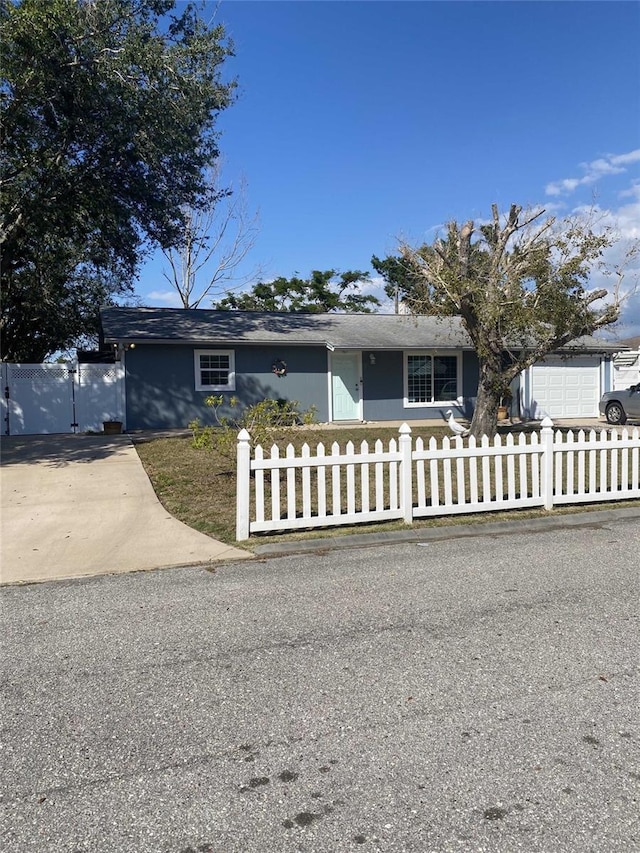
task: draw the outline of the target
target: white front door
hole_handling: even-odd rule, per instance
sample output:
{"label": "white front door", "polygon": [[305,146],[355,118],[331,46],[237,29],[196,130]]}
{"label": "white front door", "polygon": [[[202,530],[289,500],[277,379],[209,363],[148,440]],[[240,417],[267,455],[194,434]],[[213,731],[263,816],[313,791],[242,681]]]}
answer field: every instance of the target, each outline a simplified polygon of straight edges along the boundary
{"label": "white front door", "polygon": [[361,419],[361,354],[357,352],[342,352],[334,351],[332,355],[331,363],[332,369],[331,387],[332,393],[332,419],[336,421]]}

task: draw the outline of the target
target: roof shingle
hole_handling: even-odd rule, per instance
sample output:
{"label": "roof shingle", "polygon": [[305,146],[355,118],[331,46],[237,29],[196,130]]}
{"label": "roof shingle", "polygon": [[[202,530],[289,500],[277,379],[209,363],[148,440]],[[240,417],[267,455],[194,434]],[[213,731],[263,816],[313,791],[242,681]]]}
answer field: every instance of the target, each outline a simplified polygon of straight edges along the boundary
{"label": "roof shingle", "polygon": [[[326,346],[332,349],[382,350],[395,349],[472,349],[471,342],[458,317],[444,318],[395,314],[310,314],[279,312],[251,312],[161,308],[107,307],[100,310],[104,341],[108,344],[117,342],[224,345],[245,343],[311,346]],[[608,342],[592,337],[584,337],[562,349],[606,352],[615,351],[617,347]]]}

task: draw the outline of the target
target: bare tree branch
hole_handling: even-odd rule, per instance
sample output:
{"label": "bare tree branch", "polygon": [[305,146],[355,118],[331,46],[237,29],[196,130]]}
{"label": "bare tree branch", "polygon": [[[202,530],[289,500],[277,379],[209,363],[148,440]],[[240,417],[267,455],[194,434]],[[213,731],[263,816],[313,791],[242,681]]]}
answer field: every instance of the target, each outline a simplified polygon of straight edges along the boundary
{"label": "bare tree branch", "polygon": [[213,300],[220,294],[223,284],[234,282],[239,286],[262,275],[259,267],[241,276],[236,276],[236,270],[253,247],[259,232],[259,213],[249,215],[247,211],[246,184],[243,178],[236,194],[221,188],[220,169],[216,167],[209,172],[207,181],[211,203],[205,210],[186,208],[183,212],[185,222],[182,241],[179,246],[162,249],[171,269],[163,272],[165,278],[177,292],[184,308],[199,308],[205,299]]}

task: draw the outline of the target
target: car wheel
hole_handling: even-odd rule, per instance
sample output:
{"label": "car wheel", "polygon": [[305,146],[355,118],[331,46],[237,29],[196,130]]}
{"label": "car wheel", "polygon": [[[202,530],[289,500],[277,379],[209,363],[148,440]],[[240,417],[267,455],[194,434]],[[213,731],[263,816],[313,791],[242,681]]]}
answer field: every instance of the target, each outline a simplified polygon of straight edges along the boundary
{"label": "car wheel", "polygon": [[626,422],[626,415],[623,406],[615,400],[607,405],[605,414],[608,423],[614,425],[624,425]]}

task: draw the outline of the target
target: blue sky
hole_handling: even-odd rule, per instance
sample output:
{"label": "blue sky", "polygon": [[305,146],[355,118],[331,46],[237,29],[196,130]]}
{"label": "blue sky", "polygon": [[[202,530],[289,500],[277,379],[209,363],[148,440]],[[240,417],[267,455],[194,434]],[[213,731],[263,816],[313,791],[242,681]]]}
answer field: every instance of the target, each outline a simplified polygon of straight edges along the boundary
{"label": "blue sky", "polygon": [[[259,265],[265,278],[330,268],[371,270],[370,257],[394,252],[399,236],[417,244],[430,239],[447,219],[485,218],[494,202],[505,208],[512,202],[543,206],[560,217],[595,201],[607,221],[616,224],[623,239],[611,261],[640,230],[640,4],[627,2],[421,2],[225,0],[206,9],[224,24],[235,45],[236,57],[228,63],[227,74],[238,78],[239,98],[219,119],[225,181],[237,187],[242,175],[247,180],[247,209],[260,212],[260,234],[238,273],[247,275]],[[156,255],[143,267],[137,290],[142,305],[178,304],[161,272],[168,264]],[[619,335],[640,334],[640,298],[630,299]]]}

